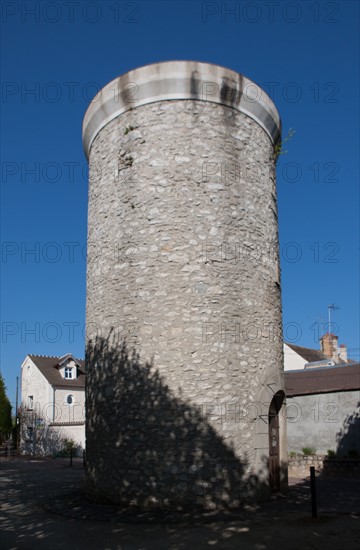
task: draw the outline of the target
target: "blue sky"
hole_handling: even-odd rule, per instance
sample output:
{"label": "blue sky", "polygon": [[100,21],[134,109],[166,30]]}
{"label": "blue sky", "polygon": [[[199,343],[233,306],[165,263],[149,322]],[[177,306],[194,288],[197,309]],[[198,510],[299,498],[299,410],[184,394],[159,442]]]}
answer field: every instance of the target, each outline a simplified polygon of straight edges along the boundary
{"label": "blue sky", "polygon": [[359,136],[358,125],[359,71],[357,63],[359,36],[359,2],[333,2],[312,1],[284,2],[161,2],[147,1],[125,2],[78,2],[2,2],[2,119],[1,134],[2,200],[1,367],[11,401],[15,400],[16,377],[27,353],[55,355],[71,352],[81,358],[84,354],[85,288],[87,212],[87,166],[81,143],[81,126],[84,113],[95,92],[118,75],[144,64],[175,59],[190,59],[220,64],[242,73],[262,86],[272,97],[282,117],[284,134],[292,127],[296,132],[279,162],[277,171],[284,330],[286,340],[301,345],[318,348],[318,338],[326,327],[328,303],[334,303],[341,308],[333,312],[334,328],[354,359],[359,359]]}

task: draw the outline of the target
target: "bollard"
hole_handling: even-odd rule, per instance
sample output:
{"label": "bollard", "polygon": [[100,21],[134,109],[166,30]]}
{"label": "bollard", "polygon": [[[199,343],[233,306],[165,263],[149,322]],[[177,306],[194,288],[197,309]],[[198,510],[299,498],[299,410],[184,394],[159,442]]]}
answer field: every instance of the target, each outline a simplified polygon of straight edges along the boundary
{"label": "bollard", "polygon": [[310,476],[311,496],[312,515],[313,519],[318,517],[317,510],[317,501],[316,488],[315,467],[311,465],[310,470]]}
{"label": "bollard", "polygon": [[73,457],[73,449],[71,446],[70,451],[70,467],[72,467]]}

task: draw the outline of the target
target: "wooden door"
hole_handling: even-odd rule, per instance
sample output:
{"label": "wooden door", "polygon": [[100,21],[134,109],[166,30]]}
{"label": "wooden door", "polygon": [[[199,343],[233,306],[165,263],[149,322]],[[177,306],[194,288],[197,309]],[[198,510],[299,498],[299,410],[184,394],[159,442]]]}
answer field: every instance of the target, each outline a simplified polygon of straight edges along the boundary
{"label": "wooden door", "polygon": [[280,455],[279,432],[279,420],[278,413],[275,406],[270,406],[269,415],[269,481],[271,489],[276,491],[280,491]]}

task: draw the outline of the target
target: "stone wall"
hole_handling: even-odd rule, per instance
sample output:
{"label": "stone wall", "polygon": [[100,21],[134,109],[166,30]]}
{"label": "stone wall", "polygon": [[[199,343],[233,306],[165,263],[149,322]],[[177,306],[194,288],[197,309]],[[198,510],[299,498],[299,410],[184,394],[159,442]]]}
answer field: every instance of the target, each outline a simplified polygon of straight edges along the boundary
{"label": "stone wall", "polygon": [[287,397],[288,423],[288,452],[301,452],[304,447],[313,447],[318,454],[326,454],[329,449],[343,456],[350,451],[356,451],[360,454],[360,393],[357,389],[353,391],[343,391],[291,397]]}
{"label": "stone wall", "polygon": [[295,475],[300,476],[310,476],[310,467],[315,467],[315,470],[320,474],[333,476],[346,475],[359,477],[360,471],[360,458],[341,458],[335,457],[331,458],[323,455],[317,455],[305,456],[300,454],[300,455],[293,457],[289,457],[288,462],[289,476]]}
{"label": "stone wall", "polygon": [[274,394],[283,389],[282,370],[283,366],[276,196],[272,141],[262,127],[251,118],[230,107],[198,100],[171,100],[138,106],[118,116],[99,131],[91,146],[88,229],[87,302],[87,494],[99,499],[138,504],[197,504],[213,506],[236,503],[268,484],[267,459],[269,451],[267,424],[269,405]]}

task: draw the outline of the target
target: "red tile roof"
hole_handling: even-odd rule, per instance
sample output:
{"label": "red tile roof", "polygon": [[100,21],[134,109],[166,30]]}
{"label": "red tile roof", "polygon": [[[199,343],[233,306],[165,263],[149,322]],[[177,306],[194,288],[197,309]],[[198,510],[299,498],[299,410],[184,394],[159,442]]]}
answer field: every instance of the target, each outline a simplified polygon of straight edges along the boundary
{"label": "red tile roof", "polygon": [[353,363],[340,366],[315,368],[285,372],[285,392],[288,397],[302,395],[343,391],[356,390],[360,390],[360,363]]}

